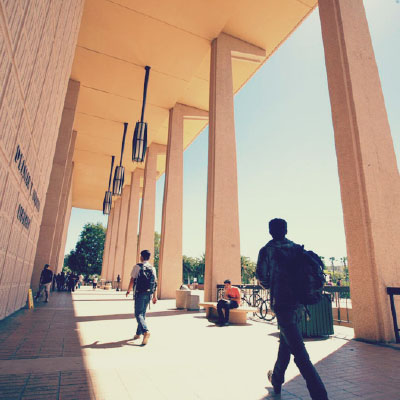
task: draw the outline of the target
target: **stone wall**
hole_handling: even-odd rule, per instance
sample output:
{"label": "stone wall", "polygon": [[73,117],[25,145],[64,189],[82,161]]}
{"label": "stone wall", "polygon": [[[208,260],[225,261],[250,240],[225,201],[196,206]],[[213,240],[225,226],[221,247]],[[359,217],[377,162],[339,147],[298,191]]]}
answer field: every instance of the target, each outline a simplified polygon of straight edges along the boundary
{"label": "stone wall", "polygon": [[84,0],[0,0],[0,320],[25,305],[31,277],[39,231],[59,127],[79,29]]}

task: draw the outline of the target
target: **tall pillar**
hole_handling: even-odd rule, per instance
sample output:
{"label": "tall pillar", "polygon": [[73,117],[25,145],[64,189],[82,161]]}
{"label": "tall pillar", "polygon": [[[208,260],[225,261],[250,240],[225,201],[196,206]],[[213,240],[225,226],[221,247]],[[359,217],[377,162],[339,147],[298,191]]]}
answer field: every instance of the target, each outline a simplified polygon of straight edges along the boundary
{"label": "tall pillar", "polygon": [[69,187],[67,198],[66,210],[65,215],[63,222],[63,228],[61,236],[60,244],[58,252],[58,256],[56,260],[55,267],[55,272],[59,274],[62,270],[64,263],[64,259],[67,237],[72,209],[72,177],[74,165],[72,164],[71,175],[68,187]]}
{"label": "tall pillar", "polygon": [[[68,156],[71,143],[73,137],[72,132],[75,115],[75,111],[80,87],[80,83],[70,79],[68,85],[56,146],[50,177],[39,235],[34,264],[31,282],[31,286],[35,292],[38,288],[40,275],[45,263],[50,263],[52,249],[55,244],[54,240],[56,228],[56,222],[62,195],[63,180],[67,178],[66,173]],[[55,266],[51,265],[53,272]]]}
{"label": "tall pillar", "polygon": [[110,247],[111,241],[114,212],[114,208],[113,207],[110,211],[108,218],[107,228],[105,241],[103,253],[103,257],[101,274],[101,278],[107,281],[109,255],[110,251]]}
{"label": "tall pillar", "polygon": [[124,254],[123,267],[121,278],[121,286],[123,290],[127,289],[129,285],[131,271],[137,260],[138,229],[139,207],[139,201],[141,196],[140,181],[143,176],[143,170],[136,168],[131,174],[130,198],[127,222],[126,227],[126,242]]}
{"label": "tall pillar", "polygon": [[319,0],[319,7],[335,138],[348,256],[355,335],[358,338],[375,341],[394,341],[394,333],[389,301],[386,291],[386,286],[400,286],[400,247],[396,245],[400,236],[400,180],[378,72],[376,64],[367,21],[362,0]]}
{"label": "tall pillar", "polygon": [[71,185],[68,198],[67,209],[64,226],[61,242],[61,244],[58,261],[57,260],[56,272],[59,273],[61,272],[64,264],[64,258],[68,232],[70,220],[72,209],[72,187]]}
{"label": "tall pillar", "polygon": [[114,211],[112,227],[111,234],[109,255],[107,269],[107,274],[106,281],[113,281],[114,268],[116,251],[116,245],[119,225],[121,200],[122,199],[118,198],[114,200]]}
{"label": "tall pillar", "polygon": [[118,230],[117,232],[116,249],[114,269],[112,280],[116,281],[118,274],[122,278],[123,265],[126,242],[126,233],[128,217],[129,206],[130,200],[130,186],[125,186],[123,189],[121,199],[121,204],[119,222]]}
{"label": "tall pillar", "polygon": [[237,58],[243,61],[260,62],[265,55],[265,51],[228,35],[222,33],[211,43],[209,126],[208,171],[206,234],[205,301],[216,301],[216,285],[222,283],[226,279],[230,279],[233,284],[241,284],[240,246],[237,179],[236,142],[234,120],[233,86],[232,73],[232,58]]}
{"label": "tall pillar", "polygon": [[139,255],[142,250],[149,250],[151,254],[150,264],[154,262],[154,237],[155,215],[156,182],[157,176],[157,155],[160,154],[165,153],[165,146],[152,143],[147,152],[144,176],[144,184],[140,219],[139,236],[137,254],[137,259],[139,259]]}
{"label": "tall pillar", "polygon": [[169,118],[169,127],[167,151],[163,206],[161,236],[158,278],[158,289],[160,298],[175,298],[176,289],[178,289],[182,283],[182,220],[183,198],[183,146],[184,118],[191,119],[208,119],[208,112],[180,104],[176,104],[170,111]]}
{"label": "tall pillar", "polygon": [[77,133],[76,131],[73,131],[67,160],[66,164],[64,177],[62,185],[61,195],[60,202],[57,215],[56,226],[50,258],[49,264],[55,267],[53,270],[56,273],[61,272],[58,269],[60,253],[65,222],[67,210],[68,201],[72,180],[73,163],[72,162],[74,152]]}

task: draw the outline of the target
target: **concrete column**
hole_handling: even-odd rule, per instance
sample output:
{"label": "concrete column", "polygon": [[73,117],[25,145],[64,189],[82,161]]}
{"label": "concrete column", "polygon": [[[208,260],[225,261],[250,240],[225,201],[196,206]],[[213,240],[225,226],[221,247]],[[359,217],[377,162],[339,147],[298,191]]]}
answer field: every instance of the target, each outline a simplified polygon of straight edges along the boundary
{"label": "concrete column", "polygon": [[130,280],[130,275],[133,267],[137,261],[138,228],[139,208],[139,202],[141,195],[140,181],[143,177],[143,170],[139,169],[135,169],[131,175],[130,198],[126,230],[126,242],[124,254],[123,269],[121,277],[122,279],[121,284],[123,290],[127,290]]}
{"label": "concrete column", "polygon": [[77,132],[73,131],[68,155],[62,187],[60,202],[57,217],[56,224],[56,228],[54,236],[52,249],[49,264],[54,266],[54,272],[59,273],[58,269],[60,253],[62,242],[62,238],[63,234],[67,210],[68,199],[70,191],[72,180],[73,163],[72,162],[74,151]]}
{"label": "concrete column", "polygon": [[101,278],[107,280],[108,263],[109,259],[112,231],[114,212],[114,208],[112,208],[108,217],[107,229],[106,233],[106,237],[104,246],[103,257],[101,276]]}
{"label": "concrete column", "polygon": [[[72,130],[75,116],[75,112],[80,86],[80,82],[69,80],[59,131],[50,177],[40,229],[31,282],[31,287],[35,292],[38,288],[40,274],[45,263],[50,263],[52,249],[55,244],[54,240],[56,228],[56,222],[62,195],[63,182],[66,175],[67,163],[70,145],[72,138]],[[51,264],[51,269],[55,271],[55,266]]]}
{"label": "concrete column", "polygon": [[355,336],[359,338],[375,341],[394,341],[394,333],[389,301],[386,291],[386,286],[400,286],[400,247],[396,245],[400,236],[400,180],[378,72],[376,64],[367,21],[362,0],[319,0],[319,6],[334,130],[343,209],[349,267]]}
{"label": "concrete column", "polygon": [[56,273],[61,273],[64,263],[64,259],[67,237],[72,209],[72,184],[73,168],[74,166],[72,162],[72,167],[71,172],[70,181],[68,186],[69,188],[66,205],[66,209],[65,216],[63,222],[63,227],[58,254],[55,265],[55,269]]}
{"label": "concrete column", "polygon": [[154,262],[154,237],[155,215],[156,180],[157,178],[157,155],[163,152],[165,153],[165,146],[158,144],[152,144],[147,151],[144,175],[144,184],[140,220],[139,235],[137,257],[139,260],[139,255],[142,250],[149,250],[151,254],[150,264]]}
{"label": "concrete column", "polygon": [[266,51],[225,34],[221,34],[211,44],[210,91],[209,124],[208,171],[206,233],[205,299],[207,301],[216,301],[216,285],[222,283],[226,279],[230,279],[233,284],[241,284],[240,244],[239,227],[237,176],[236,145],[234,119],[233,86],[232,75],[232,58],[237,58],[243,61],[260,62]]}
{"label": "concrete column", "polygon": [[121,198],[116,198],[118,199],[113,199],[114,203],[114,212],[113,219],[109,254],[107,270],[107,274],[106,281],[112,281],[114,270],[115,259],[116,251],[116,246],[118,231],[120,214]]}
{"label": "concrete column", "polygon": [[119,274],[122,279],[122,274],[123,268],[124,258],[126,242],[126,232],[128,219],[128,215],[130,200],[130,186],[124,186],[121,197],[121,206],[120,211],[119,224],[117,234],[116,246],[116,250],[113,277],[114,282]]}
{"label": "concrete column", "polygon": [[208,119],[208,112],[180,104],[178,104],[170,110],[169,121],[168,143],[167,147],[165,181],[163,205],[161,238],[158,277],[158,290],[160,298],[175,298],[175,290],[179,288],[182,283],[182,220],[183,198],[183,146],[184,118],[191,119]]}

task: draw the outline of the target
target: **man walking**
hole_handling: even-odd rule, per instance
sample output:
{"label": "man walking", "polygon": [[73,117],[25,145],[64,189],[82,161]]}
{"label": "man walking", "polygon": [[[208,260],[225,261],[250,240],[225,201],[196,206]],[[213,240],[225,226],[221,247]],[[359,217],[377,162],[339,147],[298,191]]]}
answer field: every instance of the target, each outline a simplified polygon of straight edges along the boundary
{"label": "man walking", "polygon": [[39,289],[35,297],[35,300],[38,300],[40,296],[43,289],[44,289],[45,293],[45,300],[46,304],[49,300],[49,297],[51,285],[53,280],[53,273],[49,268],[49,264],[45,264],[40,276]]}
{"label": "man walking", "polygon": [[300,331],[297,324],[299,320],[301,308],[295,292],[295,284],[290,269],[296,266],[296,260],[302,247],[289,240],[285,237],[287,233],[287,222],[282,219],[274,219],[269,222],[269,231],[273,239],[260,250],[257,263],[256,276],[262,286],[270,290],[271,306],[276,315],[280,329],[280,342],[277,360],[273,371],[268,371],[268,378],[271,383],[276,394],[281,393],[281,387],[284,382],[284,375],[290,361],[291,354],[293,354],[295,362],[306,382],[312,400],[327,400],[328,396],[322,380],[311,362]]}
{"label": "man walking", "polygon": [[146,311],[151,299],[154,305],[157,301],[156,286],[157,279],[156,278],[156,272],[153,266],[150,265],[149,261],[151,254],[147,249],[140,252],[140,262],[132,268],[130,283],[126,295],[127,297],[134,286],[135,286],[135,292],[134,296],[135,304],[135,316],[138,324],[136,333],[133,338],[134,340],[138,339],[143,335],[142,345],[146,345],[149,339],[150,335],[145,319],[146,315]]}
{"label": "man walking", "polygon": [[120,291],[121,290],[120,287],[121,278],[119,274],[118,275],[116,280],[117,282],[117,286],[116,291]]}

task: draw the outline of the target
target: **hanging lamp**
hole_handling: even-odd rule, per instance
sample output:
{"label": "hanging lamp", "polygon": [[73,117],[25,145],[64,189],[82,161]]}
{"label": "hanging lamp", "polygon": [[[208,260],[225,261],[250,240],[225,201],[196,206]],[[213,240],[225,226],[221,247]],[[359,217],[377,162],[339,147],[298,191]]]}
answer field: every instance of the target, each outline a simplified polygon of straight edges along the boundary
{"label": "hanging lamp", "polygon": [[143,95],[142,109],[141,116],[141,120],[136,123],[133,137],[132,148],[132,161],[139,162],[143,162],[144,160],[147,147],[147,122],[144,122],[144,114],[146,102],[147,90],[148,80],[149,78],[150,66],[145,66],[146,73],[145,74],[144,90]]}
{"label": "hanging lamp", "polygon": [[124,182],[124,168],[122,165],[123,155],[125,143],[126,134],[128,125],[125,121],[124,126],[124,130],[122,144],[121,150],[120,165],[116,167],[114,175],[113,184],[113,189],[112,194],[115,196],[119,196],[122,194],[122,190]]}
{"label": "hanging lamp", "polygon": [[111,167],[109,178],[108,190],[105,192],[105,196],[103,202],[103,214],[105,215],[109,215],[111,210],[112,202],[112,194],[110,190],[112,173],[113,169],[114,162],[115,156],[112,156]]}

